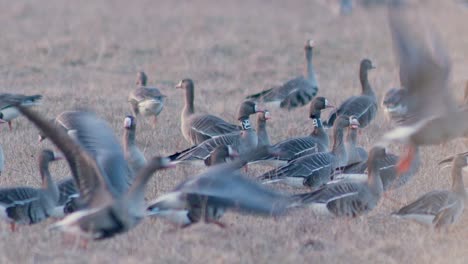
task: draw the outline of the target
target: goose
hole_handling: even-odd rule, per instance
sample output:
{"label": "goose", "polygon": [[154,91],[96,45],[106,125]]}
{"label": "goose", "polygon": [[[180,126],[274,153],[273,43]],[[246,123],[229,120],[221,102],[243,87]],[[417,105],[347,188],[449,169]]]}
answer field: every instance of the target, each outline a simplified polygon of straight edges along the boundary
{"label": "goose", "polygon": [[134,116],[141,114],[145,116],[150,116],[152,119],[153,125],[156,125],[157,121],[157,117],[163,109],[166,97],[166,96],[162,94],[158,88],[152,87],[147,87],[147,75],[143,72],[138,72],[136,82],[137,88],[130,93],[128,97],[128,102],[130,103]]}
{"label": "goose", "polygon": [[253,100],[264,103],[271,106],[289,110],[306,105],[315,97],[318,91],[318,84],[312,62],[312,59],[314,43],[312,40],[307,40],[305,46],[305,54],[306,62],[303,76],[300,76],[290,80],[280,86],[276,86],[256,94],[250,95],[245,98],[248,100]]}
{"label": "goose", "polygon": [[457,107],[448,88],[451,69],[451,64],[449,56],[435,32],[431,32],[431,44],[424,40],[415,32],[421,32],[423,28],[416,28],[415,23],[409,21],[409,15],[398,8],[389,8],[389,22],[393,41],[400,68],[400,80],[408,92],[407,99],[407,112],[402,119],[400,125],[385,134],[379,143],[384,146],[394,142],[402,142],[407,148],[406,154],[401,157],[398,166],[399,173],[403,173],[410,169],[413,160],[418,146],[439,144],[455,138],[462,137],[468,133],[468,108],[461,108]]}
{"label": "goose", "polygon": [[260,109],[255,102],[249,101],[244,101],[240,107],[238,113],[237,118],[240,122],[241,126],[241,131],[239,132],[217,136],[203,142],[196,146],[169,156],[170,159],[175,163],[198,163],[206,159],[217,146],[225,145],[229,145],[241,155],[257,148],[258,141],[258,137],[251,125],[249,120],[249,116],[256,113],[264,112],[264,110]]}
{"label": "goose", "polygon": [[[409,170],[403,173],[399,174],[397,170],[397,166],[399,158],[398,156],[394,154],[387,151],[384,158],[382,158],[380,170],[380,173],[384,191],[394,190],[399,188],[403,186],[410,181],[413,177],[418,171],[421,163],[419,149],[418,148]],[[362,162],[353,164],[348,166],[344,168],[343,173],[335,176],[333,180],[337,181],[341,180],[345,180],[366,181],[368,177],[368,164],[367,160]]]}
{"label": "goose", "polygon": [[368,168],[369,166],[369,175],[366,182],[349,180],[327,184],[317,190],[310,192],[312,193],[299,194],[295,196],[297,200],[294,206],[305,206],[311,208],[315,214],[330,217],[356,217],[367,213],[376,207],[383,193],[383,187],[381,179],[380,171],[382,160],[386,157],[385,148],[378,146],[374,146],[369,153]]}
{"label": "goose", "polygon": [[41,176],[42,184],[41,188],[25,187],[13,187],[0,189],[0,217],[10,223],[12,231],[15,231],[15,224],[21,224],[25,225],[34,224],[42,221],[51,216],[59,217],[63,215],[60,211],[55,210],[57,206],[59,195],[58,189],[56,184],[53,180],[48,168],[50,162],[61,159],[62,156],[50,150],[42,150],[39,156],[39,171]]}
{"label": "goose", "polygon": [[265,111],[257,113],[257,118],[256,129],[258,141],[257,147],[265,146],[269,146],[271,145],[270,138],[268,134],[266,126],[267,122],[267,120],[271,120],[271,115],[269,111],[267,110],[263,110]]}
{"label": "goose", "polygon": [[[137,225],[144,218],[146,208],[144,198],[144,192],[145,186],[153,173],[157,170],[168,168],[173,166],[167,158],[159,157],[152,158],[145,167],[140,170],[134,180],[129,184],[125,176],[129,172],[121,149],[110,143],[115,143],[115,137],[107,124],[91,113],[83,112],[76,116],[75,121],[79,143],[72,139],[63,131],[59,129],[55,129],[53,125],[34,111],[16,104],[21,113],[37,126],[64,154],[72,172],[73,177],[80,191],[81,210],[70,214],[52,226],[51,230],[58,230],[82,236],[86,239],[104,239],[129,230]],[[92,156],[90,149],[95,152]]]}
{"label": "goose", "polygon": [[175,88],[185,90],[185,104],[181,116],[181,131],[185,139],[192,145],[197,145],[208,139],[218,136],[231,133],[238,132],[240,129],[237,125],[231,124],[216,116],[207,114],[195,113],[194,104],[194,82],[190,79],[182,79]]}
{"label": "goose", "polygon": [[132,116],[126,116],[124,120],[124,124],[123,145],[123,149],[126,161],[129,163],[130,168],[135,175],[140,169],[144,167],[147,163],[146,159],[136,144],[136,119]]}
{"label": "goose", "polygon": [[[54,125],[56,129],[60,129],[67,133],[71,137],[77,140],[76,135],[76,130],[74,127],[74,116],[80,111],[65,111],[61,113],[55,118],[50,120],[50,123]],[[47,136],[40,131],[39,130],[38,142],[43,142],[46,138],[47,140]]]}
{"label": "goose", "polygon": [[233,150],[231,146],[227,145],[223,145],[217,147],[212,151],[210,155],[204,162],[207,167],[229,162],[231,158],[239,157],[239,154],[234,150]]}
{"label": "goose", "polygon": [[321,112],[325,109],[333,107],[326,98],[317,96],[313,99],[310,105],[309,118],[312,120],[313,130],[310,135],[301,137],[296,137],[283,140],[273,145],[274,148],[279,150],[279,155],[270,155],[263,157],[253,163],[265,164],[273,166],[279,166],[284,165],[289,161],[313,153],[323,152],[327,150],[329,145],[329,137],[323,127],[321,119]]}
{"label": "goose", "polygon": [[12,120],[18,117],[20,114],[16,108],[10,104],[3,100],[3,98],[13,98],[17,101],[21,102],[22,105],[26,107],[34,106],[38,105],[40,100],[42,99],[42,95],[35,95],[29,96],[18,94],[0,93],[0,102],[4,102],[0,104],[0,124],[4,123],[8,123],[10,131],[12,130]]}
{"label": "goose", "polygon": [[330,181],[332,175],[335,169],[347,164],[347,154],[343,140],[344,129],[351,125],[360,125],[356,117],[339,116],[333,128],[334,136],[334,140],[332,150],[329,152],[323,152],[315,153],[300,157],[291,161],[285,165],[267,172],[264,174],[258,177],[258,179],[265,183],[282,182],[294,187],[302,187],[307,186],[312,188],[316,188]]}
{"label": "goose", "polygon": [[327,123],[328,126],[332,126],[338,115],[356,116],[360,123],[360,127],[363,128],[369,125],[373,120],[376,116],[378,109],[377,97],[376,97],[375,93],[370,85],[368,78],[368,71],[376,68],[369,59],[361,59],[359,74],[362,90],[361,95],[357,96],[353,96],[345,100],[336,110],[331,113]]}
{"label": "goose", "polygon": [[266,215],[266,216],[282,214],[290,204],[289,196],[284,195],[275,191],[268,189],[244,176],[238,171],[250,160],[255,160],[257,156],[265,155],[269,148],[261,147],[255,151],[251,152],[244,156],[229,163],[221,164],[210,167],[204,172],[197,176],[189,178],[176,187],[172,192],[162,195],[148,205],[148,215],[164,218],[176,224],[184,227],[203,220],[207,223],[215,223],[222,227],[226,226],[218,221],[227,209],[253,214]]}
{"label": "goose", "polygon": [[4,169],[4,165],[5,161],[3,149],[0,144],[0,175],[1,175]]}
{"label": "goose", "polygon": [[452,190],[435,190],[425,194],[413,202],[405,206],[391,215],[404,219],[409,219],[438,228],[446,227],[457,222],[462,214],[464,209],[464,202],[467,196],[467,194],[463,183],[462,168],[467,166],[467,156],[466,153],[460,154],[442,161],[441,163],[449,162],[453,160],[452,171]]}
{"label": "goose", "polygon": [[354,125],[350,125],[347,129],[347,132],[345,142],[346,151],[348,156],[348,161],[346,167],[347,167],[351,165],[360,163],[365,162],[367,162],[368,157],[368,153],[367,152],[364,148],[357,146],[357,142],[358,126]]}

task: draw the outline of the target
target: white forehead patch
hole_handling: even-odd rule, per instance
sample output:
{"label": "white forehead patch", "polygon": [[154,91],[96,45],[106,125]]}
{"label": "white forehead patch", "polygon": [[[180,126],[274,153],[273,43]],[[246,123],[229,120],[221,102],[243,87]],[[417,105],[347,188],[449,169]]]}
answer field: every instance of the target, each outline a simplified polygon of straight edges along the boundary
{"label": "white forehead patch", "polygon": [[265,111],[265,113],[264,114],[266,119],[272,118],[271,117],[271,115],[269,111]]}
{"label": "white forehead patch", "polygon": [[132,124],[132,119],[130,117],[126,117],[124,120],[124,127],[126,128],[130,128]]}

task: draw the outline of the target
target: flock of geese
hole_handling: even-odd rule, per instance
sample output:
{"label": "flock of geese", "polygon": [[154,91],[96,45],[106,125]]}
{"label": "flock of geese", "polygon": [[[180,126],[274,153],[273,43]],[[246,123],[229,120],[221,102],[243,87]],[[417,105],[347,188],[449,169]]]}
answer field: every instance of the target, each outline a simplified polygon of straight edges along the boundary
{"label": "flock of geese", "polygon": [[[194,106],[194,81],[185,78],[175,87],[185,92],[185,103],[181,116],[181,129],[183,137],[193,146],[167,157],[145,158],[135,142],[137,118],[149,117],[156,126],[158,114],[163,110],[166,96],[156,88],[147,86],[147,75],[141,72],[137,75],[137,87],[127,98],[134,116],[125,116],[123,124],[124,134],[122,146],[107,122],[93,113],[85,111],[66,111],[52,121],[33,110],[31,106],[37,105],[42,95],[28,96],[4,93],[0,95],[0,122],[10,124],[14,118],[23,115],[39,129],[41,141],[47,139],[53,142],[59,151],[43,150],[39,156],[39,171],[42,181],[41,188],[17,187],[0,189],[0,216],[14,228],[16,224],[35,224],[49,217],[64,217],[51,228],[75,234],[86,239],[104,239],[129,230],[149,216],[161,217],[183,227],[202,221],[224,226],[220,219],[226,210],[269,216],[282,215],[292,210],[313,210],[316,214],[334,217],[355,217],[363,215],[377,207],[384,192],[398,188],[410,181],[420,166],[419,150],[421,146],[438,144],[454,139],[468,136],[468,98],[460,106],[455,103],[449,90],[450,59],[439,38],[433,32],[429,42],[417,37],[417,27],[408,21],[408,14],[400,7],[389,7],[389,23],[400,70],[401,88],[388,90],[381,105],[367,77],[374,66],[368,58],[360,62],[359,76],[362,86],[361,94],[346,99],[339,107],[332,106],[326,98],[317,95],[319,90],[312,63],[313,41],[307,41],[305,47],[306,66],[304,74],[283,84],[247,97],[237,112],[238,124],[232,124],[214,115],[196,112]],[[438,227],[446,226],[456,222],[462,213],[467,194],[462,181],[462,168],[467,166],[468,152],[445,158],[441,163],[451,162],[453,187],[449,190],[431,191],[392,214]],[[287,109],[309,105],[309,114],[313,127],[309,135],[285,139],[275,144],[270,143],[267,128],[270,112],[261,107]],[[145,186],[155,171],[166,169],[182,163],[199,163],[208,167],[204,172],[181,183],[170,192],[149,203],[145,202]],[[358,130],[367,128],[376,117],[381,106],[395,124],[395,128],[386,134],[368,151],[357,145]],[[73,177],[56,183],[49,171],[49,163],[65,158]],[[261,164],[274,167],[254,180],[241,172],[249,164]],[[277,182],[311,190],[298,194],[287,194],[269,188],[268,184]],[[388,152],[386,147],[393,142],[405,144],[407,151],[401,157]],[[329,117],[322,122],[321,112],[329,108],[334,108]],[[252,114],[257,116],[255,130],[250,121]],[[0,148],[0,172],[5,161]]]}

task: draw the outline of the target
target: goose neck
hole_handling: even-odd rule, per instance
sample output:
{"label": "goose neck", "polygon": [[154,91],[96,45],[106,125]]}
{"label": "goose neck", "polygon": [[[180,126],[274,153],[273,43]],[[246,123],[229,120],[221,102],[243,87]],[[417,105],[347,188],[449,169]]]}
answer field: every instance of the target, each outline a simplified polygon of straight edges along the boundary
{"label": "goose neck", "polygon": [[359,76],[362,89],[362,93],[365,94],[371,95],[374,94],[369,82],[368,77],[368,70],[362,67],[361,66]]}
{"label": "goose neck", "polygon": [[267,130],[266,126],[266,122],[267,121],[258,119],[257,122],[257,127],[258,145],[260,146],[271,145],[269,136]]}
{"label": "goose neck", "polygon": [[467,197],[467,194],[464,185],[463,180],[462,169],[464,168],[457,166],[453,166],[452,171],[452,190],[457,194],[463,197]]}
{"label": "goose neck", "polygon": [[380,174],[380,169],[379,162],[378,162],[374,160],[369,160],[368,163],[368,185],[370,189],[370,190],[376,197],[380,197],[382,194],[384,190],[383,189],[383,185]]}
{"label": "goose neck", "polygon": [[54,182],[50,173],[49,166],[49,161],[45,160],[42,160],[40,166],[40,172],[42,183],[42,189],[52,196],[54,201],[58,201],[59,195],[58,188],[55,182]]}
{"label": "goose neck", "polygon": [[312,47],[306,47],[305,50],[305,60],[306,58],[305,65],[305,73],[304,73],[307,79],[311,80],[314,79],[314,71],[312,62],[313,54]]}
{"label": "goose neck", "polygon": [[195,112],[194,105],[194,88],[192,85],[188,85],[185,89],[185,103],[184,107],[183,114],[187,116],[188,115],[192,114]]}

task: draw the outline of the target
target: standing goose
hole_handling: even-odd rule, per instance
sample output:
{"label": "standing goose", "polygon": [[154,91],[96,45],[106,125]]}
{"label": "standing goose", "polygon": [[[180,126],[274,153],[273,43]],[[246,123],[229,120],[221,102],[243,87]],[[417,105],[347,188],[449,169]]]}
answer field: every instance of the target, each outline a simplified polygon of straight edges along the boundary
{"label": "standing goose", "polygon": [[233,124],[231,124],[216,116],[207,114],[195,113],[194,104],[194,85],[192,79],[182,79],[176,87],[176,88],[185,90],[185,104],[181,116],[181,130],[184,137],[191,145],[197,145],[208,139],[218,136],[235,132],[238,132],[240,128]]}
{"label": "standing goose", "polygon": [[59,197],[58,189],[49,172],[49,162],[57,160],[62,157],[50,150],[43,150],[39,156],[39,168],[42,184],[41,188],[23,187],[16,187],[0,189],[0,214],[3,219],[10,222],[12,230],[14,231],[16,223],[21,224],[34,224],[44,220],[50,216],[55,216],[59,217],[64,214],[56,209]]}
{"label": "standing goose", "polygon": [[265,110],[266,111],[260,112],[257,115],[256,131],[257,133],[258,142],[257,146],[259,147],[264,146],[269,146],[271,145],[270,140],[270,138],[268,134],[266,126],[267,124],[267,120],[271,120],[271,115],[269,111]]}
{"label": "standing goose", "polygon": [[323,127],[321,119],[321,111],[327,108],[331,108],[332,107],[324,97],[315,97],[312,101],[310,107],[309,116],[312,120],[313,130],[310,135],[302,137],[296,137],[287,139],[276,143],[273,147],[279,151],[279,155],[269,155],[261,158],[255,163],[266,163],[275,166],[280,165],[284,165],[289,161],[309,154],[321,152],[328,150],[329,144],[329,137]]}
{"label": "standing goose", "polygon": [[129,163],[130,168],[135,175],[139,170],[145,166],[147,162],[145,157],[136,144],[136,119],[132,116],[127,116],[124,120],[123,148],[124,153],[126,161]]}
{"label": "standing goose", "polygon": [[[403,173],[399,174],[397,170],[397,166],[399,158],[397,155],[390,153],[386,152],[385,156],[381,160],[380,173],[384,191],[392,190],[400,188],[412,179],[419,169],[420,165],[420,156],[418,148],[409,170]],[[363,162],[358,163],[345,167],[343,174],[338,175],[334,177],[334,180],[347,180],[366,181],[368,178],[368,162],[363,161]]]}
{"label": "standing goose", "polygon": [[444,227],[455,223],[459,219],[463,212],[464,208],[464,202],[467,196],[467,193],[464,187],[463,181],[462,170],[463,167],[467,166],[467,155],[465,153],[452,157],[441,162],[442,163],[453,160],[452,177],[452,190],[444,190],[432,191],[422,196],[415,201],[393,213],[396,217],[407,219],[411,219],[421,223],[434,226],[436,228]]}
{"label": "standing goose", "polygon": [[240,132],[217,136],[203,142],[196,146],[170,156],[170,159],[176,163],[198,162],[205,160],[216,147],[224,145],[229,145],[241,155],[257,148],[258,140],[256,132],[252,129],[249,118],[250,115],[263,112],[264,111],[257,107],[257,104],[251,101],[244,101],[242,104],[238,112],[237,118],[240,122],[242,128]]}
{"label": "standing goose", "polygon": [[386,156],[384,148],[378,147],[373,147],[370,152],[368,161],[369,175],[366,182],[358,181],[344,181],[328,184],[315,191],[308,193],[296,195],[297,201],[296,205],[307,206],[311,208],[315,213],[319,215],[341,217],[356,217],[367,213],[376,207],[380,199],[383,192],[383,188],[380,173],[382,159]]}
{"label": "standing goose", "polygon": [[166,96],[161,93],[158,88],[150,87],[146,87],[147,83],[147,75],[143,72],[138,72],[136,82],[137,88],[130,93],[128,97],[128,102],[130,103],[134,116],[138,116],[140,114],[151,117],[154,125],[155,125],[157,121],[157,117],[163,109],[166,97]]}
{"label": "standing goose", "polygon": [[[147,165],[139,173],[129,187],[121,188],[128,185],[127,179],[121,175],[129,172],[125,169],[121,170],[120,166],[127,168],[125,159],[121,158],[120,163],[115,163],[115,152],[123,157],[122,151],[108,144],[113,140],[113,134],[108,131],[106,122],[105,124],[93,114],[83,112],[74,120],[76,125],[79,144],[68,136],[64,131],[57,129],[49,122],[31,110],[18,104],[17,108],[46,135],[50,138],[53,143],[64,153],[80,192],[80,197],[82,209],[69,215],[55,224],[52,228],[94,239],[101,239],[110,237],[120,233],[125,232],[137,225],[145,215],[146,208],[144,198],[145,185],[155,170],[170,167],[169,160],[165,158],[156,157],[150,160]],[[96,153],[93,157],[90,153],[92,146]],[[87,151],[83,146],[88,147]]]}
{"label": "standing goose", "polygon": [[312,40],[307,40],[305,46],[305,54],[306,62],[304,71],[305,71],[304,75],[295,78],[288,81],[282,85],[274,87],[256,94],[247,96],[246,99],[262,102],[284,109],[290,110],[294,108],[303,106],[309,103],[314,98],[318,91],[318,84],[312,62],[313,49],[314,43]]}
{"label": "standing goose", "polygon": [[418,146],[439,144],[464,135],[468,133],[468,108],[457,108],[451,94],[448,89],[448,85],[451,69],[450,59],[438,36],[432,31],[431,43],[427,43],[423,37],[418,37],[417,32],[421,32],[423,28],[415,28],[414,23],[409,21],[400,8],[389,8],[389,22],[393,41],[400,67],[400,80],[408,92],[407,101],[407,112],[401,120],[402,125],[384,135],[381,143],[385,145],[395,141],[403,142],[408,148],[406,155],[399,161],[398,170],[401,173],[409,170]]}
{"label": "standing goose", "polygon": [[315,153],[300,157],[291,161],[285,165],[267,172],[259,177],[259,179],[267,183],[272,182],[282,182],[295,187],[302,187],[307,186],[313,188],[321,186],[331,180],[332,175],[336,168],[346,165],[347,161],[347,154],[343,140],[345,128],[351,125],[360,125],[356,118],[340,116],[335,124],[333,129],[334,135],[333,147],[331,152],[325,152]]}
{"label": "standing goose", "polygon": [[149,205],[147,214],[165,218],[179,225],[186,226],[198,222],[203,219],[206,223],[214,223],[224,227],[224,224],[217,222],[227,208],[242,212],[269,216],[280,214],[286,210],[290,203],[289,197],[264,187],[242,175],[238,170],[250,160],[255,160],[256,156],[263,155],[267,148],[263,147],[247,154],[243,157],[232,162],[209,167],[206,172],[191,178],[183,182],[171,192],[158,198]]}
{"label": "standing goose", "polygon": [[366,127],[375,117],[377,113],[378,109],[378,105],[377,98],[374,91],[370,85],[368,78],[368,71],[375,68],[372,63],[369,59],[363,59],[360,64],[359,75],[362,89],[361,95],[357,96],[353,96],[344,101],[336,110],[337,111],[332,112],[328,120],[327,125],[332,126],[338,115],[356,116],[360,123],[360,128]]}
{"label": "standing goose", "polygon": [[16,118],[20,115],[19,111],[12,105],[2,99],[7,98],[13,98],[24,106],[27,107],[38,105],[43,95],[35,95],[29,96],[18,94],[0,93],[0,107],[0,124],[4,123],[8,123],[10,131],[12,130],[12,120]]}

